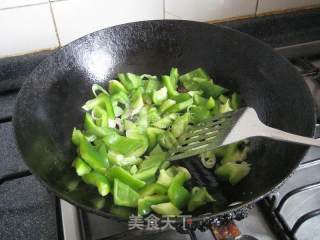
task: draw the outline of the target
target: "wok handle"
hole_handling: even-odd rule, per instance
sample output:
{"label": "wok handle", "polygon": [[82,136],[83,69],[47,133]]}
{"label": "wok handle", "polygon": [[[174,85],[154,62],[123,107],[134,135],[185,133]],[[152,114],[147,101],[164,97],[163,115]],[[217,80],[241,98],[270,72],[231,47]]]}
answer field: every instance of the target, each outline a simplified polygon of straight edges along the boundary
{"label": "wok handle", "polygon": [[278,140],[283,141],[296,143],[306,145],[320,147],[320,140],[302,136],[297,135],[282,131],[282,130],[277,129],[266,126],[265,127],[265,132],[264,136],[269,138]]}

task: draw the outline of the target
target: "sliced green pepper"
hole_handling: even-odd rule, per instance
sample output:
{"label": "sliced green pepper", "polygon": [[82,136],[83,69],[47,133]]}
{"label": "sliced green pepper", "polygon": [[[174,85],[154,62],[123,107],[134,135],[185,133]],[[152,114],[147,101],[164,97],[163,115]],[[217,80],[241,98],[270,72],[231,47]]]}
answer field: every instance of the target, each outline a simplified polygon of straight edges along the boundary
{"label": "sliced green pepper", "polygon": [[174,113],[182,111],[186,109],[193,104],[193,100],[191,97],[190,99],[183,102],[181,102],[177,103],[169,108],[164,112],[167,114]]}
{"label": "sliced green pepper", "polygon": [[152,210],[157,213],[164,216],[177,216],[181,214],[182,212],[177,208],[170,202],[165,202],[167,203],[162,203],[154,205],[151,205]]}
{"label": "sliced green pepper", "polygon": [[83,175],[82,178],[85,183],[93,185],[97,187],[98,191],[101,196],[107,196],[110,191],[110,184],[107,178],[103,175],[96,172],[90,172],[90,173]]}
{"label": "sliced green pepper", "polygon": [[72,143],[77,146],[81,145],[80,144],[80,141],[83,136],[82,132],[79,130],[75,128],[74,127],[72,134]]}
{"label": "sliced green pepper", "polygon": [[208,81],[209,81],[209,77],[207,73],[202,69],[200,68],[198,68],[194,70],[185,74],[181,75],[179,79],[183,84],[186,89],[191,90],[199,90],[199,88],[198,83],[193,81],[194,78],[196,77],[204,79]]}
{"label": "sliced green pepper", "polygon": [[193,211],[201,206],[206,204],[209,202],[213,202],[214,200],[210,194],[207,191],[205,187],[193,187],[192,191],[191,192],[191,197],[188,203],[188,211],[192,212]]}
{"label": "sliced green pepper", "polygon": [[111,150],[109,150],[108,153],[108,158],[110,162],[111,163],[115,165],[123,167],[124,166],[129,166],[137,164],[141,162],[142,160],[141,158],[134,156],[130,156],[126,157],[123,155]]}
{"label": "sliced green pepper", "polygon": [[145,186],[142,190],[141,188],[140,193],[139,191],[141,197],[150,196],[156,194],[165,195],[167,193],[168,189],[162,185],[157,183],[152,183],[152,184]]}
{"label": "sliced green pepper", "polygon": [[174,88],[175,89],[176,89],[178,84],[179,78],[179,73],[177,68],[171,68],[170,73],[170,78],[172,85]]}
{"label": "sliced green pepper", "polygon": [[207,109],[210,110],[214,109],[214,108],[216,104],[215,103],[215,99],[214,101],[213,97],[210,97],[207,102],[206,105]]}
{"label": "sliced green pepper", "polygon": [[154,148],[157,143],[157,139],[158,135],[164,131],[164,130],[157,128],[153,128],[149,127],[146,132],[148,137],[149,146],[148,147],[148,151],[150,151]]}
{"label": "sliced green pepper", "polygon": [[157,182],[157,183],[162,185],[166,187],[169,187],[172,181],[173,177],[174,176],[170,176],[166,170],[162,169],[161,168],[159,175]]}
{"label": "sliced green pepper", "polygon": [[79,150],[81,158],[92,168],[98,172],[104,174],[108,166],[108,163],[104,157],[87,141],[85,137],[82,137],[80,140],[80,145]]}
{"label": "sliced green pepper", "polygon": [[220,104],[219,111],[221,113],[225,113],[231,111],[233,111],[232,107],[231,109],[229,98],[226,103],[222,104]]}
{"label": "sliced green pepper", "polygon": [[126,131],[126,136],[130,139],[134,140],[139,141],[140,145],[140,147],[130,154],[136,156],[138,157],[141,156],[145,153],[148,148],[148,138],[146,134],[142,133],[141,132],[138,128],[132,128]]}
{"label": "sliced green pepper", "polygon": [[165,75],[163,76],[162,77],[162,81],[164,85],[167,89],[169,97],[176,96],[180,94],[176,91],[176,87],[175,83],[173,83],[171,78],[169,76]]}
{"label": "sliced green pepper", "polygon": [[222,165],[215,170],[215,174],[220,178],[228,180],[230,184],[235,185],[239,182],[246,176],[247,176],[250,171],[250,164],[247,164],[249,163],[242,161],[244,162],[239,163],[231,162],[226,162],[228,163]]}
{"label": "sliced green pepper", "polygon": [[142,78],[139,76],[132,73],[119,73],[118,76],[119,79],[125,88],[129,91],[133,89],[135,89],[142,86]]}
{"label": "sliced green pepper", "polygon": [[114,186],[113,195],[114,203],[119,206],[132,207],[137,207],[138,203],[139,195],[139,193],[138,193],[128,185],[121,181],[117,178],[115,178],[114,181]]}
{"label": "sliced green pepper", "polygon": [[167,149],[171,149],[173,147],[177,145],[177,141],[173,134],[170,132],[164,132],[158,135],[158,143],[163,147]]}
{"label": "sliced green pepper", "polygon": [[184,207],[188,202],[190,197],[190,194],[187,189],[183,187],[183,183],[189,179],[191,178],[191,176],[187,169],[180,167],[178,167],[178,173],[174,177],[168,189],[168,195],[170,200],[176,207],[180,209]]}
{"label": "sliced green pepper", "polygon": [[81,158],[77,157],[76,158],[73,162],[72,166],[76,169],[76,172],[78,176],[82,176],[89,173],[90,171],[91,173],[91,169],[89,165],[84,161]]}
{"label": "sliced green pepper", "polygon": [[161,117],[157,109],[158,108],[153,107],[149,109],[148,112],[147,117],[148,115],[148,121],[151,123],[158,121],[162,118]]}
{"label": "sliced green pepper", "polygon": [[116,178],[123,182],[124,182],[129,186],[136,190],[140,189],[145,186],[146,183],[145,182],[138,179],[133,176],[127,171],[120,167],[118,167],[114,166],[108,170],[109,173],[109,177],[116,179]]}
{"label": "sliced green pepper", "polygon": [[149,94],[154,92],[160,89],[160,81],[156,78],[158,77],[153,77],[146,80],[145,92]]}
{"label": "sliced green pepper", "polygon": [[126,88],[122,85],[122,83],[116,80],[110,80],[108,83],[108,89],[110,93],[110,94],[114,94],[119,92],[123,92],[127,94],[128,94],[128,92]]}
{"label": "sliced green pepper", "polygon": [[177,103],[184,102],[193,98],[192,97],[190,94],[186,93],[180,93],[179,95],[173,96],[170,98],[173,100],[177,102]]}
{"label": "sliced green pepper", "polygon": [[177,118],[177,114],[176,113],[172,113],[170,114],[169,114],[157,121],[152,123],[151,125],[158,128],[164,129],[169,127],[173,121],[174,120]]}
{"label": "sliced green pepper", "polygon": [[191,120],[192,122],[196,124],[201,122],[205,120],[210,118],[211,116],[210,112],[205,106],[199,105],[201,106],[193,106],[190,108]]}
{"label": "sliced green pepper", "polygon": [[154,205],[159,204],[165,202],[166,202],[169,200],[168,196],[164,195],[156,195],[152,196],[147,196],[138,200],[138,214],[141,215],[145,215],[150,213],[151,211],[151,206]]}
{"label": "sliced green pepper", "polygon": [[168,98],[167,93],[167,89],[168,88],[164,87],[158,90],[153,92],[152,99],[153,103],[158,106],[159,106]]}
{"label": "sliced green pepper", "polygon": [[122,136],[116,133],[107,136],[102,139],[108,148],[112,150],[125,156],[137,156],[135,157],[141,156],[141,152],[140,149],[144,147],[143,143],[138,139],[131,138]]}
{"label": "sliced green pepper", "polygon": [[174,137],[177,138],[181,136],[186,130],[190,121],[190,113],[186,113],[181,116],[178,116],[176,120],[173,123],[171,127],[171,131]]}
{"label": "sliced green pepper", "polygon": [[175,101],[171,99],[168,99],[164,101],[161,105],[159,109],[160,113],[164,113],[167,109],[176,104],[176,101]]}

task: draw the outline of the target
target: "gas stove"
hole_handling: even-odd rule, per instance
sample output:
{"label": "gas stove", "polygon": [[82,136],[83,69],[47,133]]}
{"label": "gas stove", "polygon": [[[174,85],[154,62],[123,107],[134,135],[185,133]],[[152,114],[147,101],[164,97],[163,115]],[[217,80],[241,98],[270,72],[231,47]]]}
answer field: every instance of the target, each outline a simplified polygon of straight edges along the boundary
{"label": "gas stove", "polygon": [[[27,75],[42,60],[51,52],[45,52],[25,57],[17,57],[4,60],[0,60],[0,176],[0,239],[62,239],[66,240],[89,239],[99,240],[106,239],[173,239],[177,240],[184,239],[214,239],[210,231],[201,232],[197,231],[192,234],[181,234],[172,230],[160,232],[129,230],[127,223],[122,223],[100,217],[82,210],[58,198],[39,183],[37,179],[30,173],[19,154],[15,143],[12,124],[12,113],[15,99],[20,88]],[[285,239],[320,239],[317,233],[320,223],[320,149],[310,148],[299,167],[292,176],[278,191],[271,194],[257,203],[249,212],[247,217],[235,223],[243,234],[253,236],[260,240]],[[318,118],[320,120],[320,41],[312,39],[312,41],[286,46],[283,44],[275,49],[293,64],[303,76],[311,91],[317,106]],[[320,126],[316,127],[315,137],[320,137]]]}

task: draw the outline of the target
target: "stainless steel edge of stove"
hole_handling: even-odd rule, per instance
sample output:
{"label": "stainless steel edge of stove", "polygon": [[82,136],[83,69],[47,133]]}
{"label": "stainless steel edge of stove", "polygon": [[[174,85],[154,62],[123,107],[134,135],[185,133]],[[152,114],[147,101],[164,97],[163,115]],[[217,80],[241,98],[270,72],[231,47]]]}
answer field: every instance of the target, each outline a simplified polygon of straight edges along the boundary
{"label": "stainless steel edge of stove", "polygon": [[64,240],[79,240],[81,239],[80,228],[80,224],[79,224],[77,208],[69,203],[65,201],[60,199],[60,204],[62,221],[63,229]]}

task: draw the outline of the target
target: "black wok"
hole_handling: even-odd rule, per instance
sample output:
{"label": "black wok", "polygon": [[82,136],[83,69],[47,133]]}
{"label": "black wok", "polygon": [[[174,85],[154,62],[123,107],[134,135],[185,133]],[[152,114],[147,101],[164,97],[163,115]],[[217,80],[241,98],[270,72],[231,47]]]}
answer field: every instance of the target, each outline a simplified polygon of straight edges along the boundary
{"label": "black wok", "polygon": [[[76,151],[71,143],[70,138],[73,127],[82,127],[83,117],[82,104],[91,97],[91,84],[96,83],[106,86],[109,79],[114,78],[118,72],[132,72],[136,73],[165,74],[175,65],[183,73],[198,67],[204,68],[220,84],[240,93],[246,104],[254,108],[263,122],[270,126],[297,134],[311,137],[314,131],[315,117],[313,101],[303,80],[287,60],[276,53],[268,46],[249,36],[233,30],[203,23],[167,20],[168,21],[148,21],[125,24],[101,30],[78,39],[57,51],[42,62],[31,74],[19,93],[14,112],[14,128],[18,146],[25,161],[31,170],[46,186],[60,197],[84,209],[106,217],[124,219],[132,210],[113,207],[111,199],[104,200],[99,197],[95,189],[80,182],[71,166]],[[249,157],[252,169],[249,175],[235,187],[221,182],[216,188],[214,179],[210,174],[199,180],[208,185],[210,191],[218,200],[217,204],[207,206],[194,213],[194,221],[199,221],[205,216],[216,217],[234,212],[258,200],[276,188],[289,177],[304,155],[308,147],[268,140],[257,139],[253,141],[252,152]],[[193,176],[200,175],[198,167],[191,168]],[[242,202],[236,206],[228,206],[235,201]],[[96,203],[105,201],[104,206]]]}

